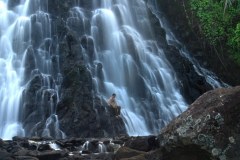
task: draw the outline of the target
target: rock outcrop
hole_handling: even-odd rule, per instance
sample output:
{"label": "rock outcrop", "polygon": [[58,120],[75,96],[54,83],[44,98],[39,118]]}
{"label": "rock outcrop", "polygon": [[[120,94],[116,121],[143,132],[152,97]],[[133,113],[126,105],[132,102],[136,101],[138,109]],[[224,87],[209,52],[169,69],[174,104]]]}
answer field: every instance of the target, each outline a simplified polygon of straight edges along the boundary
{"label": "rock outcrop", "polygon": [[[90,8],[92,6],[92,2],[88,0],[81,1],[41,0],[38,7],[45,12],[33,14],[30,19],[31,27],[31,46],[27,49],[24,66],[25,66],[23,83],[27,85],[23,92],[21,104],[22,108],[20,120],[23,124],[27,137],[38,136],[57,138],[63,138],[63,131],[67,137],[110,137],[118,135],[126,134],[126,130],[122,118],[116,118],[111,112],[104,99],[99,99],[94,91],[93,80],[91,73],[92,68],[87,67],[88,58],[92,61],[95,50],[94,41],[91,35],[90,19],[92,15]],[[21,2],[18,0],[10,0],[8,4],[10,8],[14,9]],[[29,13],[35,12],[35,3],[30,3]],[[44,34],[42,30],[41,18],[44,18]],[[98,66],[98,73],[101,74],[101,63]],[[80,10],[77,5],[85,8]],[[80,12],[84,12],[84,17],[82,17]],[[42,35],[49,34],[47,38]]]}
{"label": "rock outcrop", "polygon": [[80,44],[75,37],[68,37],[65,42],[60,44],[60,56],[61,68],[63,77],[63,81],[61,85],[61,98],[57,106],[57,113],[60,121],[61,129],[65,132],[67,136],[72,137],[109,137],[118,135],[122,134],[126,134],[126,130],[122,118],[117,118],[113,115],[112,115],[105,102],[104,106],[101,102],[101,100],[92,93],[93,89],[92,78],[91,74],[83,62],[83,56]]}

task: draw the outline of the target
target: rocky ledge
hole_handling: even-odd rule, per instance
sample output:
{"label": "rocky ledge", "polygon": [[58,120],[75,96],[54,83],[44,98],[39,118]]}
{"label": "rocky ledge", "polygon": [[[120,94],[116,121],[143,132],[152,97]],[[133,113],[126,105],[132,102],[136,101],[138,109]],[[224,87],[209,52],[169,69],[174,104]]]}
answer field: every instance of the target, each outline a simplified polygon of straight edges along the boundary
{"label": "rocky ledge", "polygon": [[126,136],[110,139],[111,138],[95,139],[71,138],[72,139],[58,140],[44,139],[36,137],[31,139],[15,137],[10,141],[0,141],[0,160],[11,160],[16,159],[21,160],[25,159],[32,160],[43,159],[54,160],[83,159],[120,160],[191,160],[239,160],[240,154],[239,150],[240,146],[240,85],[239,87],[218,89],[207,92],[197,99],[193,104],[189,106],[188,110],[183,113],[162,130],[159,136],[135,137],[130,137]]}
{"label": "rocky ledge", "polygon": [[124,137],[110,138],[95,139],[73,138],[61,140],[56,140],[37,137],[29,138],[14,137],[12,141],[6,141],[0,140],[0,160],[11,160],[15,159],[20,160],[59,160],[73,160],[77,159],[86,160],[92,159],[107,160],[127,158],[142,153],[146,153],[154,149],[158,148],[158,142],[156,136],[141,137],[130,137],[122,136]]}

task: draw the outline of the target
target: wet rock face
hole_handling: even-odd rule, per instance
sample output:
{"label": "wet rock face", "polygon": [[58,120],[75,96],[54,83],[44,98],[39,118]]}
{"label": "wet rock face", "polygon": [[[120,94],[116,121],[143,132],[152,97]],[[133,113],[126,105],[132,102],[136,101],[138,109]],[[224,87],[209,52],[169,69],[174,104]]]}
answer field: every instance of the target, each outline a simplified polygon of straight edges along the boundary
{"label": "wet rock face", "polygon": [[[22,100],[23,103],[21,104],[23,108],[22,112],[22,116],[20,120],[21,120],[26,131],[26,135],[27,137],[35,135],[42,135],[45,124],[46,119],[51,116],[51,111],[55,109],[50,106],[56,106],[57,100],[57,94],[55,90],[51,89],[45,89],[42,85],[44,82],[44,77],[40,73],[36,73],[26,86],[25,90],[23,91]],[[54,83],[52,79],[51,83]]]}
{"label": "wet rock face", "polygon": [[36,64],[33,48],[31,47],[30,46],[27,50],[25,59],[24,68],[25,66],[24,73],[24,82],[28,81],[30,79],[32,70],[34,70],[36,68]]}
{"label": "wet rock face", "polygon": [[182,152],[181,148],[188,147],[193,145],[196,150],[201,150],[201,152],[206,153],[203,155],[211,157],[214,159],[219,159],[223,160],[228,159],[235,159],[240,156],[240,153],[237,151],[239,147],[240,137],[240,115],[239,117],[240,109],[240,87],[234,87],[236,88],[220,89],[208,92],[195,101],[192,105],[190,105],[189,109],[177,118],[166,127],[162,131],[159,137],[160,145],[163,146],[169,150],[172,156],[178,152]]}
{"label": "wet rock face", "polygon": [[178,82],[181,88],[180,89],[182,94],[190,105],[194,100],[195,100],[201,95],[206,92],[212,89],[213,89],[211,85],[207,83],[206,79],[202,76],[198,75],[195,70],[193,64],[190,63],[187,59],[182,57],[178,50],[173,46],[168,46],[165,50],[165,54],[169,61],[172,65],[177,75],[179,81]]}
{"label": "wet rock face", "polygon": [[[116,117],[111,114],[109,110],[105,108],[106,104],[104,105],[102,104],[100,99],[94,98],[93,90],[92,77],[89,71],[83,62],[83,53],[82,47],[88,48],[90,42],[91,44],[91,39],[87,39],[86,43],[82,41],[76,40],[78,39],[71,34],[72,38],[67,38],[64,42],[60,44],[60,60],[61,68],[63,79],[61,86],[61,91],[60,100],[57,106],[57,114],[59,118],[60,122],[60,128],[65,132],[67,136],[76,137],[98,137],[115,136],[121,134],[126,134],[126,131],[123,120],[121,118],[117,119]],[[67,42],[69,41],[74,42],[74,43]]]}
{"label": "wet rock face", "polygon": [[102,129],[102,133],[101,133],[103,137],[123,135],[127,134],[126,133],[126,129],[122,118],[121,117],[117,118],[115,117],[115,113],[114,109],[106,105],[106,107],[105,107],[99,103],[98,104],[99,100],[95,100],[95,104],[98,115],[99,125],[100,125]]}
{"label": "wet rock face", "polygon": [[[198,21],[194,14],[191,10],[187,0],[167,0],[169,1],[163,0],[157,0],[157,3],[162,12],[166,15],[167,20],[169,21],[174,32],[181,41],[186,45],[187,49],[191,52],[193,56],[207,68],[211,70],[219,76],[222,80],[231,85],[239,85],[240,81],[239,75],[240,68],[239,70],[239,65],[235,64],[227,54],[226,50],[223,51],[222,48],[216,52],[216,48],[209,44],[202,35],[199,22]],[[189,25],[189,21],[191,21],[192,25]],[[218,56],[221,55],[221,57]]]}
{"label": "wet rock face", "polygon": [[[166,38],[166,33],[164,29],[162,28],[158,18],[154,15],[150,9],[149,9],[148,13],[149,13],[150,22],[151,22],[153,30],[155,34],[155,38],[158,44],[158,45],[162,47],[165,54],[165,55],[172,66],[178,78],[178,83],[180,87],[181,93],[189,104],[190,104],[194,101],[201,95],[207,91],[214,89],[206,82],[205,78],[197,74],[192,63],[187,59],[180,54],[182,53],[179,53],[179,44],[175,44],[171,42],[173,44],[168,44]],[[169,2],[159,2],[159,4],[165,3],[163,4],[169,4]],[[174,17],[179,17],[179,15]]]}
{"label": "wet rock face", "polygon": [[[37,102],[36,97],[37,93],[41,88],[43,78],[39,73],[37,76],[36,74],[28,84],[26,88],[23,92],[23,99],[24,103],[22,104],[24,109],[23,112],[22,120],[24,128],[25,128],[30,131],[33,126],[38,122],[42,120],[42,112],[38,112],[38,106],[40,106],[39,102]],[[40,110],[40,107],[39,108]]]}
{"label": "wet rock face", "polygon": [[[52,124],[48,127],[52,137],[57,138],[52,132],[56,132],[56,126],[58,129],[58,119],[59,121],[59,127],[67,136],[82,137],[99,137],[112,136],[126,133],[125,125],[122,119],[116,119],[108,110],[106,104],[97,103],[93,100],[96,96],[93,91],[92,76],[89,70],[85,65],[84,53],[91,59],[94,57],[94,41],[90,34],[90,23],[89,18],[92,14],[90,9],[92,2],[88,0],[81,1],[77,0],[41,0],[38,7],[47,14],[35,14],[31,16],[31,24],[32,28],[31,32],[32,46],[28,48],[25,59],[24,83],[27,83],[22,98],[22,113],[21,121],[23,124],[27,137],[36,136],[50,136],[42,134],[46,128],[46,123],[50,120]],[[42,35],[42,25],[39,21],[40,16],[44,16],[47,21],[51,25],[48,37],[44,39]],[[21,1],[18,0],[9,0],[8,5],[13,8]],[[48,70],[44,67],[45,59],[49,61],[50,66]],[[35,6],[31,6],[29,12],[34,13]],[[102,67],[99,63],[98,73],[101,74]],[[76,6],[81,6],[81,9]]]}
{"label": "wet rock face", "polygon": [[[56,28],[51,32],[59,39],[59,57],[60,71],[62,75],[62,79],[60,93],[60,100],[57,105],[57,113],[59,120],[60,128],[67,136],[74,137],[98,137],[115,136],[121,134],[126,134],[126,131],[124,123],[122,119],[116,119],[116,117],[111,115],[106,104],[102,104],[102,100],[98,99],[94,92],[94,87],[92,81],[91,68],[87,68],[85,64],[86,54],[91,61],[94,57],[94,39],[86,34],[90,34],[90,25],[89,18],[92,13],[88,10],[92,2],[88,0],[84,1],[75,1],[59,3],[60,2],[55,0],[53,1],[48,1],[48,5],[51,6],[49,11],[53,18],[53,28]],[[102,69],[99,63],[99,75]],[[72,6],[81,6],[81,8],[74,7]],[[84,18],[82,13],[82,12],[84,12]]]}

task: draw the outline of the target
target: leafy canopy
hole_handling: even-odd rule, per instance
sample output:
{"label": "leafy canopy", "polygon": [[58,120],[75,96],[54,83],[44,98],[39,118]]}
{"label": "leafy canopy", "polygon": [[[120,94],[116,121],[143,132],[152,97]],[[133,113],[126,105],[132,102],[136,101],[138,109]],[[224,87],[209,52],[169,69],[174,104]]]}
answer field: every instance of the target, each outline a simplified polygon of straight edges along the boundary
{"label": "leafy canopy", "polygon": [[193,10],[199,20],[200,24],[199,27],[201,32],[208,41],[208,42],[216,47],[222,46],[226,48],[233,58],[240,64],[240,0],[189,0],[191,9]]}

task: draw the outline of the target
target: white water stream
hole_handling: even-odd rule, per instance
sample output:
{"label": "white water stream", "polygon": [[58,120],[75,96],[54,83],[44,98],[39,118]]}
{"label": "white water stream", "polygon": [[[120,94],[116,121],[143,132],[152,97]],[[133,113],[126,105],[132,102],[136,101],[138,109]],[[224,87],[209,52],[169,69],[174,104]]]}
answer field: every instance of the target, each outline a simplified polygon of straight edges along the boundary
{"label": "white water stream", "polygon": [[0,52],[0,127],[0,137],[4,139],[11,139],[13,136],[18,135],[24,136],[25,134],[21,124],[18,122],[19,106],[21,95],[23,89],[21,85],[21,81],[23,77],[23,70],[24,70],[22,62],[26,48],[23,47],[24,43],[28,43],[30,39],[29,35],[30,31],[25,29],[30,26],[30,19],[26,15],[26,9],[28,6],[28,1],[17,7],[16,11],[12,11],[8,10],[7,5],[7,1],[0,0],[0,5]]}
{"label": "white water stream", "polygon": [[[20,121],[21,114],[26,110],[19,104],[24,104],[21,99],[23,91],[28,85],[30,79],[36,74],[41,74],[43,78],[41,86],[41,93],[40,97],[44,98],[46,93],[50,93],[49,108],[51,108],[51,112],[50,116],[47,120],[42,136],[57,136],[55,135],[51,135],[48,130],[48,126],[51,122],[55,126],[58,137],[62,137],[63,133],[58,129],[58,122],[56,114],[55,116],[56,102],[54,105],[53,102],[52,96],[57,94],[57,101],[58,99],[58,86],[51,82],[52,66],[51,62],[50,49],[46,47],[45,42],[51,40],[51,26],[49,16],[48,14],[41,11],[39,4],[39,0],[21,0],[19,5],[11,6],[16,2],[5,0],[0,0],[0,138],[5,139],[10,139],[14,136],[28,136],[28,132],[26,134],[24,128]],[[40,107],[46,107],[46,105],[40,105]],[[33,57],[29,60],[29,55]],[[38,101],[44,101],[42,98]],[[32,48],[33,45],[34,51]]]}
{"label": "white water stream", "polygon": [[180,93],[175,74],[171,66],[168,62],[161,48],[158,47],[152,36],[153,33],[148,18],[145,2],[141,0],[136,1],[118,0],[114,1],[104,0],[93,12],[93,16],[91,22],[91,34],[95,43],[95,58],[94,62],[95,66],[102,64],[102,79],[95,73],[94,81],[98,92],[105,100],[113,93],[117,93],[117,99],[120,106],[122,106],[121,114],[123,118],[129,135],[142,135],[157,134],[161,128],[173,118],[178,115],[186,109],[187,105]]}

